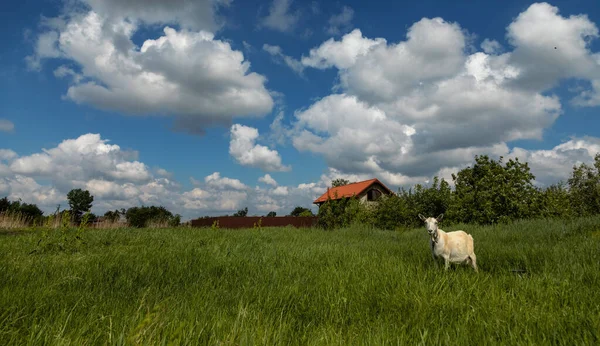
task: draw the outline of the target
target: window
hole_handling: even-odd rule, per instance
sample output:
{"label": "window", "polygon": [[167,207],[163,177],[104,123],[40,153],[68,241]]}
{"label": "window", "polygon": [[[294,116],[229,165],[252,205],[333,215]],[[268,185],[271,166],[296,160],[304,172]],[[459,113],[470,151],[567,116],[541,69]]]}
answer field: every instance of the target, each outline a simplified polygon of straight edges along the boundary
{"label": "window", "polygon": [[370,201],[376,201],[382,194],[379,190],[375,189],[372,189],[367,192],[367,200]]}

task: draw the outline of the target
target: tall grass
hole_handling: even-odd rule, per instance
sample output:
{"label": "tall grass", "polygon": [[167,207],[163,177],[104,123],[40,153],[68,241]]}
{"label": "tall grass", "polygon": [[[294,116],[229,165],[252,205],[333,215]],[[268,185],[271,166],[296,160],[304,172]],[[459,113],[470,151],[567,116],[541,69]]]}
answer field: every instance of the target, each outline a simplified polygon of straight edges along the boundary
{"label": "tall grass", "polygon": [[[600,343],[600,217],[564,221],[525,221],[503,226],[481,227],[462,225],[474,238],[480,271],[477,275],[468,267],[454,266],[447,272],[433,264],[424,228],[398,232],[357,227],[329,232],[312,229],[276,228],[237,230],[211,229],[149,229],[87,230],[83,235],[85,242],[75,252],[53,251],[30,253],[39,239],[39,234],[0,237],[0,344],[211,344],[347,345],[352,344],[449,344],[472,345],[495,344],[534,344],[591,345]],[[441,226],[447,232],[458,228]]]}
{"label": "tall grass", "polygon": [[0,212],[0,229],[19,229],[29,227],[33,222],[32,218],[26,216],[20,213],[6,212]]}

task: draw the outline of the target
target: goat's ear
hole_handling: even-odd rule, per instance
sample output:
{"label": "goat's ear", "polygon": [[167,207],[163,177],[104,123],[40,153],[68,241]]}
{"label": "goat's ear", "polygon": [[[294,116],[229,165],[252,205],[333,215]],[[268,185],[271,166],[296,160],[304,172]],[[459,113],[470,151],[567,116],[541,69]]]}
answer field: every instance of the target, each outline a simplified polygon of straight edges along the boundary
{"label": "goat's ear", "polygon": [[418,214],[419,218],[424,221],[427,219],[421,214]]}
{"label": "goat's ear", "polygon": [[443,213],[439,215],[436,219],[438,222],[442,220],[444,215]]}

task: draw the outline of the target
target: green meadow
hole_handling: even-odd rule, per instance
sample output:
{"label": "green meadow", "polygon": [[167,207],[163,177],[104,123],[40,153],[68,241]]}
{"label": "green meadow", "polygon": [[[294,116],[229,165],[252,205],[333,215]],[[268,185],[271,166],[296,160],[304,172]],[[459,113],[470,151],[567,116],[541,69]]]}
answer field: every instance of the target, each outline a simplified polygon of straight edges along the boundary
{"label": "green meadow", "polygon": [[591,345],[600,343],[600,217],[566,220],[533,220],[495,226],[440,225],[446,231],[462,229],[473,235],[480,273],[475,273],[470,267],[453,265],[446,273],[441,262],[437,268],[430,254],[425,227],[397,232],[359,226],[332,231],[316,229],[273,228],[238,230],[192,228],[85,230],[80,235],[82,239],[65,243],[64,239],[74,239],[76,229],[60,234],[60,230],[42,232],[38,230],[0,231],[0,345],[193,345],[200,344],[217,345],[382,345],[389,344],[522,345]]}

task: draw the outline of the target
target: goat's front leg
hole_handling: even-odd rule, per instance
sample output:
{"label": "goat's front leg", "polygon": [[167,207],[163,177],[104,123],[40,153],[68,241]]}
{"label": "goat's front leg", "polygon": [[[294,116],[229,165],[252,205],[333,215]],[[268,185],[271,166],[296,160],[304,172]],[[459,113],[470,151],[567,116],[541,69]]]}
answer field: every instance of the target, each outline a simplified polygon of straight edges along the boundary
{"label": "goat's front leg", "polygon": [[438,259],[433,252],[432,250],[432,255],[433,261],[435,264],[436,268],[440,267],[439,266]]}
{"label": "goat's front leg", "polygon": [[446,272],[449,268],[450,264],[449,258],[446,256],[444,256],[445,268]]}

